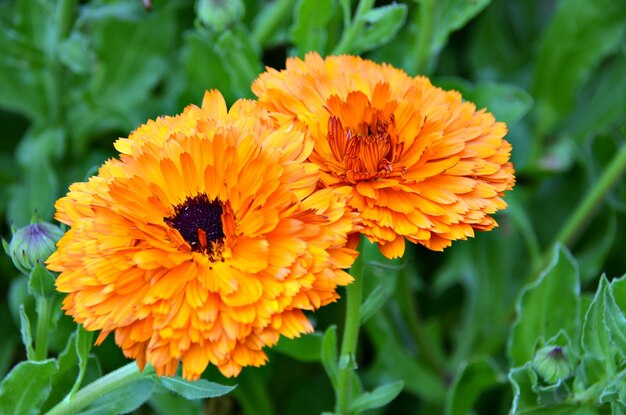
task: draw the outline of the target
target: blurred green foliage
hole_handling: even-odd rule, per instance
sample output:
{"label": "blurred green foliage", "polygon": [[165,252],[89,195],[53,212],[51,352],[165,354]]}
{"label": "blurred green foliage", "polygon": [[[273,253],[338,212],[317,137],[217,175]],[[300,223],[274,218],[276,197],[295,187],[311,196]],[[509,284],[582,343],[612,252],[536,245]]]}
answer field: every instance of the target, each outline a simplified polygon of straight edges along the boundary
{"label": "blurred green foliage", "polygon": [[[343,0],[211,0],[153,1],[149,9],[139,0],[6,0],[0,3],[0,221],[4,237],[10,240],[10,225],[25,226],[35,211],[44,220],[52,220],[55,200],[64,194],[70,182],[81,181],[114,152],[112,143],[152,117],[180,112],[189,103],[199,103],[205,89],[218,88],[230,103],[241,97],[251,97],[250,84],[266,65],[281,69],[286,57],[316,50],[322,54],[352,53],[402,68],[412,75],[427,74],[439,86],[462,91],[464,98],[486,108],[508,124],[518,185],[506,197],[510,209],[498,215],[499,228],[436,254],[413,246],[400,263],[388,264],[371,251],[365,266],[365,296],[355,389],[364,393],[353,402],[355,413],[365,409],[378,414],[617,414],[625,412],[626,280],[618,277],[626,272],[626,187],[622,180],[626,123],[626,2],[606,0],[407,0],[403,1]],[[0,284],[5,300],[0,301],[0,376],[13,370],[0,389],[0,412],[27,414],[50,408],[82,380],[83,386],[125,363],[111,339],[90,350],[92,338],[59,313],[59,298],[35,289],[44,269],[20,277],[7,256],[0,260]],[[293,341],[281,340],[266,367],[245,369],[231,394],[203,402],[184,398],[222,395],[226,388],[196,395],[184,385],[140,381],[126,395],[109,397],[102,413],[136,410],[138,414],[317,414],[334,408],[332,379],[345,303],[341,301],[311,316],[319,333]],[[54,328],[48,337],[51,360],[24,361],[38,352],[31,344],[43,312]],[[233,385],[210,368],[204,378]],[[557,364],[567,369],[550,376]],[[545,363],[555,355],[568,360]]]}

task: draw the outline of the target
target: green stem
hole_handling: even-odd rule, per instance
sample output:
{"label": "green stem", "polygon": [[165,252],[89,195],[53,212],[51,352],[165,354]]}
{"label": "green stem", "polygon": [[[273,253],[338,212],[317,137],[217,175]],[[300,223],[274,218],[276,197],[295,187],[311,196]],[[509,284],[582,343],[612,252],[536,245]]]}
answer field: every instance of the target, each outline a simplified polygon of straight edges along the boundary
{"label": "green stem", "polygon": [[412,336],[423,356],[424,362],[438,373],[443,380],[446,374],[445,364],[438,353],[437,354],[432,344],[428,339],[428,335],[424,329],[422,322],[419,316],[419,312],[410,282],[409,274],[405,267],[401,272],[401,276],[404,284],[403,291],[404,291],[406,306],[407,304],[405,315]]}
{"label": "green stem", "polygon": [[354,278],[354,282],[347,287],[346,292],[347,299],[345,325],[343,333],[339,363],[339,369],[336,396],[336,412],[344,415],[348,415],[352,397],[353,381],[353,377],[356,366],[356,351],[357,347],[361,316],[361,307],[363,288],[362,274],[363,266],[363,237],[361,237],[358,250],[360,254],[351,269],[350,273]]}
{"label": "green stem", "polygon": [[622,176],[626,170],[626,144],[623,144],[620,150],[611,162],[595,185],[590,190],[574,212],[570,217],[557,236],[555,242],[567,245],[572,244],[580,234],[591,219],[596,210],[602,203],[606,195]]}
{"label": "green stem", "polygon": [[[356,37],[361,33],[363,26],[365,22],[363,16],[374,6],[375,0],[361,0],[358,5],[354,17],[348,27],[344,29],[341,39],[333,51],[333,54],[337,55],[352,52],[352,46]],[[344,23],[346,20],[344,15],[344,17]]]}
{"label": "green stem", "polygon": [[419,9],[418,10],[418,17],[419,19],[417,39],[415,47],[414,57],[415,73],[420,74],[425,74],[429,72],[432,40],[434,24],[435,0],[421,0]]}
{"label": "green stem", "polygon": [[267,12],[260,15],[258,20],[255,25],[253,32],[253,37],[260,46],[265,46],[268,40],[277,29],[288,12],[290,12],[295,7],[295,0],[277,0]]}
{"label": "green stem", "polygon": [[51,305],[50,299],[46,297],[38,297],[36,301],[37,315],[37,328],[34,361],[42,361],[47,358],[48,350],[48,336],[50,323]]}
{"label": "green stem", "polygon": [[153,375],[150,365],[146,367],[143,372],[139,371],[138,365],[134,361],[102,377],[83,388],[71,399],[62,401],[45,414],[48,415],[72,415],[78,413],[92,403],[114,390],[122,388],[142,378]]}

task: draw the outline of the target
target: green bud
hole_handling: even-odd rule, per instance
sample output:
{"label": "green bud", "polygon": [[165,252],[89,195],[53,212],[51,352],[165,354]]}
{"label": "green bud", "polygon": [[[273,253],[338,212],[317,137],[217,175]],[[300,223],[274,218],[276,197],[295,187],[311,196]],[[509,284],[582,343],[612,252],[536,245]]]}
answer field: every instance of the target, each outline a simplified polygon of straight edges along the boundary
{"label": "green bud", "polygon": [[5,250],[12,260],[15,266],[23,273],[27,275],[33,270],[37,263],[43,263],[56,249],[56,242],[63,236],[64,232],[58,227],[49,223],[41,222],[33,223],[19,229],[13,229],[13,234],[10,243],[3,242]]}
{"label": "green bud", "polygon": [[533,368],[544,381],[550,384],[554,384],[560,381],[564,381],[572,376],[574,372],[574,365],[565,346],[547,346],[542,348],[536,353],[532,364]]}
{"label": "green bud", "polygon": [[203,25],[217,32],[222,32],[233,23],[239,21],[244,12],[244,3],[240,0],[197,0],[196,7],[196,13],[199,20]]}

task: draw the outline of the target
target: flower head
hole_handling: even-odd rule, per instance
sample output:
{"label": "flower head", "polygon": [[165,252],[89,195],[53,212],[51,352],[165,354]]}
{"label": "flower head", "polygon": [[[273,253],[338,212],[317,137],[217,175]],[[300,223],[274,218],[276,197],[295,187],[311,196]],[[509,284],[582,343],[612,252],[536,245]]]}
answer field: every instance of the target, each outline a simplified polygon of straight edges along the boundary
{"label": "flower head", "polygon": [[237,375],[244,365],[260,366],[268,359],[261,348],[274,345],[281,334],[292,338],[313,329],[302,310],[313,310],[337,299],[336,286],[349,284],[351,277],[341,269],[351,266],[357,252],[344,246],[357,218],[346,207],[348,188],[317,191],[318,167],[304,161],[312,150],[303,132],[289,124],[282,125],[250,101],[238,101],[228,113],[222,96],[215,92],[206,93],[202,108],[189,106],[182,115],[150,121],[116,144],[120,157],[107,161],[89,181],[72,185],[68,194],[56,203],[58,220],[72,226],[58,244],[58,251],[48,259],[48,268],[61,273],[56,281],[57,290],[68,293],[63,308],[89,330],[101,330],[99,343],[111,332],[127,357],[136,358],[141,368],[148,361],[160,375],[173,375],[181,361],[186,379],[198,379],[208,364],[216,365],[225,376]]}
{"label": "flower head", "polygon": [[15,266],[24,274],[29,274],[38,263],[43,263],[55,250],[55,244],[63,235],[63,231],[57,226],[50,223],[42,222],[35,222],[18,229],[13,229],[11,241],[7,244],[3,239],[3,244],[6,252],[11,258]]}
{"label": "flower head", "polygon": [[405,239],[440,251],[456,240],[474,236],[474,230],[489,230],[498,224],[490,215],[507,206],[502,198],[504,191],[511,189],[514,183],[513,165],[509,162],[511,147],[503,138],[507,131],[506,126],[484,110],[477,111],[474,104],[463,101],[459,93],[434,87],[426,77],[409,77],[404,71],[353,56],[330,56],[325,59],[312,52],[302,60],[293,57],[287,61],[286,70],[279,71],[269,68],[253,83],[252,90],[257,95],[260,104],[271,112],[290,116],[309,128],[315,147],[308,160],[321,167],[321,187],[352,186],[352,195],[349,204],[360,216],[364,234],[379,246],[383,254],[391,258],[403,255]]}

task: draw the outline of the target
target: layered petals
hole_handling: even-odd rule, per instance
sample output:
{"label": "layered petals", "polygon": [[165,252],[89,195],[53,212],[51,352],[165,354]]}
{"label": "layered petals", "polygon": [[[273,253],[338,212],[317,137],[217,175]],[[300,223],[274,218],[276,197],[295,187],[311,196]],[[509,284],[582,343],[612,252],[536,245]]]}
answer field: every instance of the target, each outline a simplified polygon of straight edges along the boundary
{"label": "layered petals", "polygon": [[253,84],[252,89],[261,105],[273,114],[289,117],[302,128],[308,128],[315,145],[308,160],[320,167],[320,186],[330,188],[350,186],[352,195],[348,204],[361,217],[362,233],[378,245],[385,256],[392,258],[403,255],[406,239],[434,250],[442,250],[456,240],[473,236],[475,230],[486,231],[497,225],[491,214],[506,207],[502,195],[514,185],[514,170],[510,160],[511,145],[503,138],[507,132],[506,125],[484,110],[477,110],[472,103],[463,101],[459,93],[434,87],[426,77],[410,77],[403,71],[354,56],[331,56],[324,59],[315,53],[310,53],[303,59],[289,58],[285,70],[279,71],[269,68]]}
{"label": "layered petals", "polygon": [[348,284],[352,279],[342,270],[350,266],[358,254],[345,246],[358,218],[346,205],[351,189],[342,187],[318,191],[319,167],[306,161],[313,147],[306,133],[280,114],[274,117],[251,101],[239,101],[229,112],[219,92],[207,92],[202,107],[189,106],[181,115],[151,121],[115,144],[120,158],[108,160],[88,182],[72,184],[68,194],[57,202],[57,219],[71,227],[47,262],[48,268],[61,273],[56,281],[57,290],[67,293],[62,307],[88,330],[100,330],[99,343],[111,332],[127,357],[135,358],[141,367],[149,362],[159,375],[173,375],[182,361],[184,378],[196,380],[210,363],[227,376],[236,376],[245,365],[261,366],[267,359],[262,347],[275,345],[281,335],[294,338],[313,329],[303,311],[316,309],[337,299],[336,287]]}

